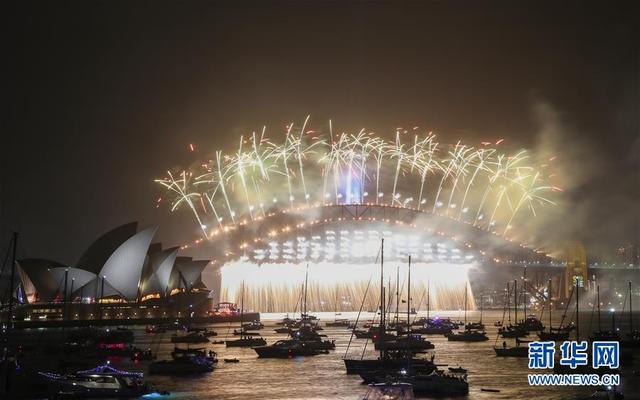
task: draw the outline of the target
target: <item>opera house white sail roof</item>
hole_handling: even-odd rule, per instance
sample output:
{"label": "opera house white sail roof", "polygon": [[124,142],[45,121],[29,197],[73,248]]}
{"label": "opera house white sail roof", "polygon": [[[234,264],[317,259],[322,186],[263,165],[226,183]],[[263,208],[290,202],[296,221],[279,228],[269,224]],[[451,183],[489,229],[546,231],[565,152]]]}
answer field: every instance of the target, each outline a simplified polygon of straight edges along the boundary
{"label": "opera house white sail roof", "polygon": [[[173,289],[184,288],[188,290],[197,284],[198,288],[202,287],[200,275],[209,262],[208,260],[193,260],[188,257],[178,257],[178,247],[162,249],[160,244],[151,244],[158,227],[151,227],[138,231],[136,221],[119,226],[104,234],[91,244],[78,260],[75,267],[67,266],[57,262],[44,259],[25,259],[18,262],[20,282],[28,302],[48,302],[63,298],[66,289],[68,298],[85,297],[95,298],[113,296],[118,296],[130,301],[138,300],[147,295],[167,296]],[[171,277],[182,275],[182,280]]]}

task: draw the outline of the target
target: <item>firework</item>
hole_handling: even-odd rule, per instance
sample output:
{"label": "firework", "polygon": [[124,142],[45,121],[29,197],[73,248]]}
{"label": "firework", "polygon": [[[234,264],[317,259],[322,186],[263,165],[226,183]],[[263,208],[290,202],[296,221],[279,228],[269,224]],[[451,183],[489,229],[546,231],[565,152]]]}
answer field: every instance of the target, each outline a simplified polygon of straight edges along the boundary
{"label": "firework", "polygon": [[306,206],[345,204],[377,204],[416,209],[454,219],[505,236],[516,229],[518,222],[535,214],[539,206],[553,204],[552,193],[560,190],[544,180],[543,175],[532,163],[525,149],[512,153],[500,151],[485,141],[478,148],[461,142],[451,145],[439,143],[431,132],[419,133],[417,127],[409,131],[398,128],[392,140],[387,140],[363,129],[355,133],[334,134],[331,121],[327,135],[308,130],[308,116],[302,125],[287,124],[283,142],[267,140],[265,127],[260,134],[253,133],[248,139],[241,137],[235,152],[216,151],[211,160],[196,163],[194,167],[181,171],[169,171],[165,178],[155,180],[169,192],[163,198],[169,199],[172,211],[185,207],[190,210],[205,239],[211,236],[210,226],[232,226],[242,221],[264,218],[281,201],[290,209]]}

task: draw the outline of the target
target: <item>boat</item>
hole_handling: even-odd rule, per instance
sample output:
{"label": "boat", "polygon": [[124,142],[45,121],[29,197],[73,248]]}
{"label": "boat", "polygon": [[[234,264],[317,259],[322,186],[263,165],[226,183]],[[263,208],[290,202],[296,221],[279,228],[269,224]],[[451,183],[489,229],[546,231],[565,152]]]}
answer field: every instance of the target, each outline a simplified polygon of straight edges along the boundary
{"label": "boat", "polygon": [[[484,330],[476,329],[472,329],[466,328],[462,331],[452,332],[446,335],[448,341],[453,341],[476,342],[489,340]],[[467,301],[468,291],[465,285],[464,308],[464,322],[463,326],[467,327]]]}
{"label": "boat", "polygon": [[[520,338],[528,336],[528,331],[521,326],[517,324],[518,317],[517,284],[517,280],[514,280],[514,284],[513,288],[514,294],[514,309],[516,325],[511,324],[511,318],[510,297],[511,293],[509,283],[507,281],[506,300],[505,304],[508,315],[508,324],[504,326],[504,320],[501,324],[501,326],[498,331],[498,334],[504,338]],[[503,320],[504,318],[504,312],[503,314]]]}
{"label": "boat", "polygon": [[417,321],[415,321],[410,325],[412,326],[411,330],[416,333],[421,334],[439,334],[446,335],[451,333],[453,329],[458,327],[453,324],[449,318],[439,318],[441,317],[430,318],[430,280],[427,283],[427,314],[426,318],[422,318]]}
{"label": "boat", "polygon": [[[600,366],[599,368],[593,368],[591,363],[584,365],[578,365],[574,368],[569,365],[565,365],[555,362],[553,368],[554,374],[595,374],[599,375],[619,373],[619,369],[614,369],[607,367]],[[574,286],[574,292],[576,296],[575,305],[575,318],[576,342],[581,342],[580,329],[580,321],[579,317],[580,313],[579,306],[579,291],[578,287],[579,283],[577,280]]]}
{"label": "boat", "polygon": [[568,340],[571,327],[565,327],[564,323],[571,298],[573,295],[573,287],[572,289],[559,326],[554,328],[552,324],[552,316],[551,289],[551,285],[552,281],[549,278],[548,285],[549,298],[547,299],[549,311],[549,324],[547,332],[544,329],[537,333],[540,340],[545,341],[564,341]]}
{"label": "boat", "polygon": [[530,334],[526,330],[519,326],[509,325],[504,326],[498,330],[499,335],[504,338],[520,338],[528,336]]}
{"label": "boat", "polygon": [[596,286],[597,298],[596,303],[597,307],[598,331],[594,332],[590,338],[589,337],[590,341],[620,341],[620,335],[616,329],[615,322],[615,313],[612,312],[612,330],[602,330],[601,320],[600,297],[599,285]]}
{"label": "boat", "polygon": [[39,376],[47,382],[47,389],[50,395],[55,398],[61,397],[82,398],[95,398],[99,397],[120,398],[138,397],[150,392],[148,385],[143,380],[143,374],[139,372],[131,372],[119,370],[112,367],[108,363],[89,370],[78,371],[70,374],[59,374],[44,372],[39,372]]}
{"label": "boat", "polygon": [[[483,322],[483,299],[484,297],[482,293],[480,296],[480,321],[478,322],[474,322],[466,323],[464,324],[465,330],[484,330],[485,326]],[[465,316],[465,322],[466,320],[466,314]]]}
{"label": "boat", "polygon": [[247,330],[243,327],[239,329],[234,329],[233,334],[233,335],[238,336],[260,336],[260,333],[258,332],[252,332]]}
{"label": "boat", "polygon": [[[525,318],[524,320],[516,324],[518,326],[522,329],[528,332],[535,331],[540,331],[544,330],[544,326],[540,320],[535,315],[531,314],[527,315],[527,305],[528,301],[527,294],[527,268],[525,265],[524,269],[523,282],[523,307]],[[516,313],[517,311],[517,297],[516,299]],[[516,319],[517,322],[517,316]]]}
{"label": "boat", "polygon": [[209,339],[206,336],[199,332],[194,332],[184,335],[173,334],[171,337],[171,343],[209,343]]}
{"label": "boat", "polygon": [[385,340],[384,343],[380,343],[380,341],[374,340],[374,346],[376,350],[380,350],[381,346],[389,350],[402,350],[419,351],[432,349],[435,347],[430,341],[426,340],[420,335],[411,333],[406,335],[400,336],[394,339],[389,341]]}
{"label": "boat", "polygon": [[447,335],[451,333],[453,329],[453,327],[449,325],[434,323],[428,323],[421,327],[416,328],[412,328],[412,332],[420,334],[429,335]]}
{"label": "boat", "polygon": [[521,341],[518,339],[516,339],[516,347],[507,347],[507,343],[503,341],[503,346],[502,348],[494,346],[494,350],[496,354],[496,356],[501,357],[528,357],[528,345],[521,346],[522,343],[529,343],[529,341]]}
{"label": "boat", "polygon": [[[407,356],[406,352],[390,351],[386,351],[384,360],[376,359],[343,359],[346,369],[347,374],[359,374],[362,372],[369,373],[380,369],[399,370],[407,366]],[[433,361],[434,357],[433,354],[430,359],[414,357],[411,361],[413,368],[422,370],[429,373],[437,368]]]}
{"label": "boat", "polygon": [[239,363],[240,361],[239,359],[235,358],[225,358],[224,361],[226,363]]}
{"label": "boat", "polygon": [[564,341],[568,340],[569,336],[570,330],[565,328],[550,328],[550,331],[540,331],[538,334],[539,339],[543,341]]}
{"label": "boat", "polygon": [[263,346],[267,344],[266,340],[262,337],[248,336],[243,336],[239,339],[233,340],[226,340],[225,343],[226,347],[246,347]]}
{"label": "boat", "polygon": [[206,359],[214,364],[218,362],[217,355],[214,351],[210,350],[206,352],[205,348],[190,348],[184,349],[175,347],[171,354],[173,359],[177,359],[183,357],[201,357]]}
{"label": "boat", "polygon": [[277,333],[283,334],[284,333],[288,334],[290,333],[292,328],[288,327],[279,327],[281,328],[276,328],[275,331]]}
{"label": "boat", "polygon": [[377,383],[382,383],[386,382],[390,379],[395,380],[400,383],[407,383],[412,385],[414,393],[419,396],[463,396],[469,393],[469,386],[467,381],[466,374],[460,374],[446,373],[440,370],[436,370],[428,374],[410,372],[405,370],[401,370],[396,373],[391,375],[385,372],[376,374],[374,378]]}
{"label": "boat", "polygon": [[259,330],[264,328],[264,323],[263,325],[260,321],[254,320],[253,321],[246,323],[241,324],[241,328],[246,331],[255,330]]}
{"label": "boat", "polygon": [[244,302],[245,284],[243,280],[242,287],[241,303],[240,314],[240,319],[241,325],[240,330],[234,329],[233,335],[239,335],[242,337],[240,339],[232,340],[226,340],[224,344],[228,347],[246,347],[263,346],[267,343],[265,339],[261,337],[253,337],[261,335],[259,333],[249,332],[246,330],[246,326],[251,324],[243,324],[244,310]]}
{"label": "boat", "polygon": [[304,342],[318,350],[331,350],[335,349],[335,340],[322,340],[327,336],[319,334],[309,326],[302,326],[299,330],[293,331],[290,334],[291,337],[299,340]]}
{"label": "boat", "polygon": [[320,354],[324,354],[328,353],[328,350],[319,350],[305,342],[295,339],[288,339],[284,340],[280,340],[271,345],[267,345],[252,347],[253,350],[257,353],[259,358],[291,358],[301,356],[314,356]]}
{"label": "boat", "polygon": [[485,331],[475,330],[465,330],[461,332],[455,332],[447,335],[447,339],[450,341],[479,342],[489,340],[487,336]]}
{"label": "boat", "polygon": [[620,342],[620,346],[624,348],[636,348],[640,347],[640,330],[636,329],[634,331],[633,318],[632,290],[632,284],[630,280],[628,283],[628,288],[629,308],[629,331],[626,336],[622,338]]}
{"label": "boat", "polygon": [[207,357],[195,354],[183,354],[176,356],[170,360],[154,361],[149,366],[149,374],[183,375],[205,373],[214,371],[214,363]]}
{"label": "boat", "polygon": [[366,392],[364,396],[361,400],[410,400],[414,399],[413,388],[411,384],[405,383],[379,383],[375,384],[369,384]]}
{"label": "boat", "polygon": [[517,326],[521,328],[526,332],[537,331],[541,331],[545,328],[542,322],[534,315],[530,314],[524,320],[520,322]]}
{"label": "boat", "polygon": [[352,323],[348,320],[350,319],[334,319],[334,321],[330,321],[325,323],[325,326],[330,327],[347,327]]}
{"label": "boat", "polygon": [[496,327],[502,327],[502,323],[503,325],[502,321],[494,321],[493,326]]}

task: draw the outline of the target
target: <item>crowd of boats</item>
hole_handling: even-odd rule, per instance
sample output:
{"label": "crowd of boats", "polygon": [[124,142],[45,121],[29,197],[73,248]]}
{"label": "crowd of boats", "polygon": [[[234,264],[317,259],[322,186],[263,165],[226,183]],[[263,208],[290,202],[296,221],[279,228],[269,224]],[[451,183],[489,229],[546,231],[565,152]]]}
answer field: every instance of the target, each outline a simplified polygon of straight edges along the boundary
{"label": "crowd of boats", "polygon": [[[393,296],[386,294],[392,286],[384,283],[384,241],[381,246],[380,269],[380,300],[373,320],[361,321],[363,301],[355,321],[336,316],[334,320],[323,322],[308,312],[306,305],[307,289],[307,276],[301,293],[299,318],[282,318],[274,332],[288,336],[269,344],[260,332],[266,328],[260,321],[244,321],[242,304],[240,326],[232,330],[230,325],[224,340],[215,340],[219,333],[211,329],[177,322],[163,325],[146,326],[146,333],[162,339],[164,333],[170,333],[170,341],[174,346],[169,358],[160,360],[151,348],[143,349],[135,347],[133,330],[124,328],[106,329],[84,328],[67,331],[63,343],[52,343],[45,347],[46,354],[102,360],[111,356],[128,357],[135,361],[148,361],[148,374],[184,375],[205,374],[213,372],[219,362],[218,355],[206,346],[211,342],[228,347],[250,347],[259,358],[279,358],[286,359],[326,354],[336,349],[336,344],[323,333],[324,327],[345,328],[351,333],[343,359],[346,373],[359,376],[368,386],[363,399],[412,399],[414,395],[455,397],[469,394],[468,370],[460,365],[438,364],[432,351],[436,346],[425,337],[438,334],[453,342],[482,342],[489,341],[483,319],[483,296],[480,296],[480,318],[476,322],[467,319],[468,289],[464,294],[464,318],[460,320],[430,315],[430,288],[427,284],[427,317],[418,317],[411,305],[411,256],[408,260],[407,301],[401,301],[397,281],[395,295],[395,311],[391,305]],[[537,316],[527,312],[527,293],[539,291],[529,286],[525,275],[520,284],[517,280],[507,283],[502,320],[492,323],[498,330],[493,348],[497,357],[528,357],[528,336],[537,335],[540,340],[564,341],[575,331],[575,337],[580,340],[579,291],[575,287],[558,326],[552,325],[551,281],[544,297],[548,314],[548,327],[542,323],[543,315]],[[48,392],[55,397],[131,397],[153,392],[159,397],[168,393],[146,385],[142,373],[116,369],[107,362],[99,364],[96,368],[61,373],[41,370],[38,377],[46,382]],[[640,332],[633,329],[632,312],[629,317],[630,333],[623,338],[613,321],[610,329],[604,329],[601,323],[599,289],[594,309],[598,317],[598,330],[593,333],[590,340],[619,340],[622,347],[640,347]],[[366,351],[359,351],[355,358],[350,353],[353,342],[364,341],[364,350],[371,342],[376,357],[365,358]],[[605,391],[614,398],[622,398],[616,387]],[[568,321],[569,304],[575,304],[575,315]],[[238,363],[238,358],[222,358],[224,363]],[[583,373],[609,373],[611,370],[587,370]],[[522,295],[523,318],[518,317]],[[371,286],[370,281],[364,293],[365,299]],[[482,391],[499,391],[491,388],[481,388]],[[406,302],[406,311],[399,309]],[[522,292],[518,296],[519,283]],[[559,368],[556,373],[566,372]]]}

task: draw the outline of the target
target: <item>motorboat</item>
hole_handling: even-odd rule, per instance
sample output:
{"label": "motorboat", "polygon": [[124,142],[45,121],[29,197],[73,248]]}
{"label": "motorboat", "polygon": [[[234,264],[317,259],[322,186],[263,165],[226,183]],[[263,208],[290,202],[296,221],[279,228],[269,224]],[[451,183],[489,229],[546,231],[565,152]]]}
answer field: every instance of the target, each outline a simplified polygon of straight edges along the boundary
{"label": "motorboat", "polygon": [[483,341],[489,340],[488,336],[487,336],[485,331],[481,330],[464,330],[447,335],[447,339],[450,341],[478,342]]}
{"label": "motorboat", "polygon": [[148,386],[143,380],[143,374],[139,372],[131,372],[119,370],[111,367],[108,363],[89,370],[84,370],[69,374],[59,374],[44,372],[39,372],[39,376],[47,381],[47,388],[49,393],[52,397],[93,398],[101,397],[118,398],[138,397],[150,392]]}
{"label": "motorboat", "polygon": [[412,385],[407,383],[379,383],[375,384],[369,384],[366,392],[362,400],[411,400],[415,399]]}
{"label": "motorboat", "polygon": [[295,339],[305,342],[306,344],[318,350],[331,350],[335,349],[335,340],[322,340],[327,336],[319,334],[311,327],[307,325],[302,327],[299,329],[290,333],[290,336]]}
{"label": "motorboat", "polygon": [[264,324],[260,323],[262,322],[255,320],[250,322],[241,324],[241,328],[245,330],[245,331],[254,330],[259,330],[263,328],[264,328]]}
{"label": "motorboat", "polygon": [[226,347],[248,347],[263,346],[267,344],[266,340],[262,337],[248,336],[243,336],[239,339],[233,340],[226,340],[225,343]]}
{"label": "motorboat", "polygon": [[149,366],[149,374],[156,374],[179,375],[195,374],[211,372],[214,370],[214,364],[208,357],[204,357],[196,354],[184,354],[170,360],[154,361]]}
{"label": "motorboat", "polygon": [[328,353],[328,350],[318,350],[307,342],[302,341],[295,339],[288,339],[286,340],[280,340],[271,345],[257,346],[252,348],[260,358],[291,358],[301,356],[314,356],[320,354],[324,354]]}
{"label": "motorboat", "polygon": [[171,354],[173,359],[177,359],[183,357],[201,357],[206,359],[214,364],[218,362],[217,355],[214,351],[210,350],[208,352],[203,348],[188,348],[186,349],[175,347]]}

